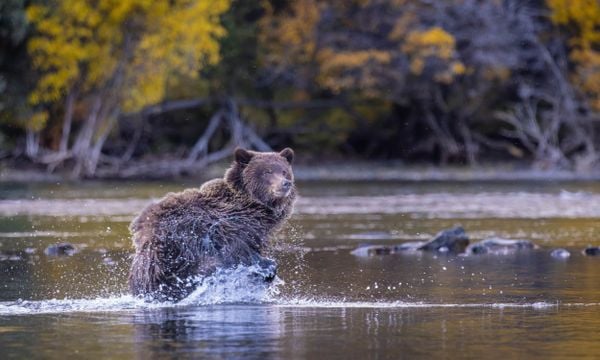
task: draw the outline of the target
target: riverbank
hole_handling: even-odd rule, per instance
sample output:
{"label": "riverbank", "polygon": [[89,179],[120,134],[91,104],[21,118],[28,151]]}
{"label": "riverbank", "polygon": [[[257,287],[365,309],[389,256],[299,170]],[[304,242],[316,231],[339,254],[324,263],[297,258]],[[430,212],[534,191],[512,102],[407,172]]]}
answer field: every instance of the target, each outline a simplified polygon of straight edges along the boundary
{"label": "riverbank", "polygon": [[[430,166],[408,165],[396,162],[358,162],[354,161],[340,162],[331,163],[322,163],[318,165],[300,164],[294,166],[295,177],[297,181],[355,181],[359,182],[378,181],[456,181],[460,182],[477,181],[600,181],[600,169],[594,171],[580,172],[561,170],[542,170],[529,168],[519,164],[509,163],[483,165],[475,167],[457,166]],[[17,169],[3,166],[0,170],[0,182],[55,182],[72,181],[68,173],[51,173],[33,168],[27,168]],[[180,179],[205,180],[222,176],[229,163],[223,162],[211,165],[195,173],[173,177],[158,176],[154,177],[137,177],[124,179],[106,178],[96,178],[88,180],[159,180]]]}

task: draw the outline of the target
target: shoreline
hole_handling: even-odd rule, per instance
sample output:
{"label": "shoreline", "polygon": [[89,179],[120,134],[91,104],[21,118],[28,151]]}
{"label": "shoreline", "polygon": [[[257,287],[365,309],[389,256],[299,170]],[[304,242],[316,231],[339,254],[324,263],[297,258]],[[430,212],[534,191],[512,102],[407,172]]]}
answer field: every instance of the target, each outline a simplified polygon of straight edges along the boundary
{"label": "shoreline", "polygon": [[[454,166],[408,165],[396,163],[375,162],[371,163],[363,162],[340,162],[333,164],[311,165],[301,164],[294,166],[295,180],[304,182],[321,181],[366,182],[387,182],[391,181],[406,182],[432,181],[449,182],[467,182],[474,181],[479,182],[538,181],[542,182],[561,181],[600,181],[600,170],[585,172],[579,172],[563,170],[544,170],[534,169],[511,163],[483,165],[475,167],[461,166]],[[200,173],[177,176],[114,178],[104,178],[100,177],[79,179],[71,179],[68,173],[49,173],[45,171],[36,169],[0,168],[0,183],[47,182],[81,182],[110,181],[121,182],[185,180],[203,180],[221,177],[229,163],[220,163],[209,166]]]}

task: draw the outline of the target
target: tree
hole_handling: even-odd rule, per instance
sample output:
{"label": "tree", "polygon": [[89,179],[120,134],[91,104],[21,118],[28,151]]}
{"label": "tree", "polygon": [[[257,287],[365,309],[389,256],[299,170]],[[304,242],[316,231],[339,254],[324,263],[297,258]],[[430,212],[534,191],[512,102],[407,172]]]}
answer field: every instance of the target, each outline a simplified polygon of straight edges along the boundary
{"label": "tree", "polygon": [[[357,139],[394,156],[437,155],[442,162],[464,160],[473,165],[482,150],[504,152],[518,157],[528,152],[539,166],[572,168],[584,163],[593,164],[597,156],[595,131],[581,107],[581,99],[572,91],[560,35],[541,10],[543,5],[512,0],[494,1],[469,0],[441,1],[374,0],[368,1],[330,1],[302,0],[269,12],[263,23],[264,42],[269,50],[266,64],[283,83],[288,82],[314,96],[332,96],[353,100],[345,105],[346,118],[352,118]],[[571,55],[578,76],[573,80],[593,104],[600,91],[595,51],[600,18],[598,1],[549,0],[554,9],[553,19],[561,23],[577,23],[581,34]],[[376,123],[368,120],[355,104],[375,99],[374,106],[390,109],[387,115],[379,113]],[[385,127],[387,136],[374,130]],[[352,145],[352,135],[345,140]]]}
{"label": "tree", "polygon": [[[49,108],[63,103],[62,131],[58,148],[39,153],[28,154],[52,168],[69,159],[75,159],[73,171],[74,176],[92,175],[95,171],[104,144],[121,112],[134,112],[146,106],[161,101],[165,96],[165,88],[179,76],[196,77],[204,64],[216,64],[219,59],[219,38],[225,34],[219,18],[229,7],[229,0],[156,0],[55,0],[46,5],[32,5],[27,10],[28,17],[37,31],[28,44],[33,63],[41,74],[36,87],[29,96],[30,103],[39,109],[28,124],[30,142],[39,142],[39,134],[48,126]],[[72,142],[72,128],[76,123],[79,130]]]}
{"label": "tree", "polygon": [[[521,65],[519,52],[523,19],[515,18],[510,10],[497,2],[463,1],[434,2],[404,1],[322,1],[307,0],[293,3],[287,11],[274,12],[269,21],[265,21],[263,32],[269,35],[271,67],[278,70],[281,79],[293,79],[299,87],[309,89],[315,87],[335,95],[379,99],[391,102],[402,117],[384,116],[385,123],[371,124],[371,128],[384,126],[403,138],[380,142],[378,137],[373,137],[374,145],[390,149],[394,155],[408,155],[421,152],[438,152],[443,163],[449,159],[466,157],[473,163],[477,150],[470,128],[472,124],[485,117],[486,105],[497,99],[491,93],[507,87],[511,71]],[[360,112],[352,111],[348,116],[361,117]],[[359,132],[364,133],[365,129],[361,125]]]}
{"label": "tree", "polygon": [[7,0],[0,2],[0,125],[8,137],[0,133],[0,158],[8,154],[3,151],[16,147],[14,143],[8,145],[18,137],[12,136],[20,126],[22,121],[26,116],[28,109],[26,99],[30,84],[28,70],[30,66],[25,47],[28,32],[28,28],[25,14],[26,0]]}
{"label": "tree", "polygon": [[569,44],[571,48],[570,56],[575,65],[574,74],[574,82],[586,96],[591,107],[596,111],[600,111],[600,3],[595,0],[580,0],[576,1],[560,0],[548,0],[548,5],[551,11],[551,18],[554,23],[558,25],[567,26],[571,28],[571,36]]}

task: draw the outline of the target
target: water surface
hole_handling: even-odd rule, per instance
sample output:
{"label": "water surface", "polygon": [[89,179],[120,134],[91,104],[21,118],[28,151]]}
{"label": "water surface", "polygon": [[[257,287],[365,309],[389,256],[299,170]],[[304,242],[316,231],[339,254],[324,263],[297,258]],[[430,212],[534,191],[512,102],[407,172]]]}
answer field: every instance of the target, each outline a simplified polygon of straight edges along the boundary
{"label": "water surface", "polygon": [[[212,287],[202,288],[181,304],[148,303],[128,296],[125,284],[132,250],[126,226],[142,207],[170,191],[177,191],[196,184],[156,183],[91,183],[77,184],[1,184],[0,190],[0,345],[4,358],[62,358],[66,355],[124,358],[172,357],[247,358],[332,358],[501,357],[600,357],[600,259],[580,254],[587,245],[600,245],[600,184],[592,182],[420,182],[341,183],[315,182],[299,184],[301,195],[292,221],[274,241],[272,254],[280,263],[279,282],[271,288],[245,287],[243,269],[220,276]],[[441,229],[461,224],[474,241],[490,236],[532,240],[541,247],[533,252],[500,256],[456,256],[445,254],[403,254],[357,258],[349,252],[361,244],[391,244],[428,239]],[[75,244],[78,253],[64,257],[45,256],[44,248],[60,241]],[[564,247],[572,253],[568,259],[558,260],[548,254],[555,247]]]}

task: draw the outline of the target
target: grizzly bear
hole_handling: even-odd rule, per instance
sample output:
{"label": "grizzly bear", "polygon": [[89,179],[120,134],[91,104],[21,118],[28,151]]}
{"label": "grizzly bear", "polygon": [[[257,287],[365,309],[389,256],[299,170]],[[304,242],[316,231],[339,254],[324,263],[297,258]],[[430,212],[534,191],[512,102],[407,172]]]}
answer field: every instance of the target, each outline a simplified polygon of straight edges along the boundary
{"label": "grizzly bear", "polygon": [[233,268],[239,265],[257,265],[257,276],[268,282],[275,277],[276,267],[275,262],[260,255],[266,242],[292,214],[296,193],[291,165],[294,157],[293,149],[287,148],[279,152],[256,152],[237,148],[234,153],[234,161],[222,179],[216,179],[206,182],[198,189],[188,189],[179,193],[169,193],[161,200],[148,206],[130,225],[135,251],[129,277],[129,286],[133,294],[160,300],[180,300],[187,296],[201,283],[202,279],[219,269]]}

